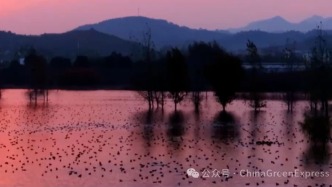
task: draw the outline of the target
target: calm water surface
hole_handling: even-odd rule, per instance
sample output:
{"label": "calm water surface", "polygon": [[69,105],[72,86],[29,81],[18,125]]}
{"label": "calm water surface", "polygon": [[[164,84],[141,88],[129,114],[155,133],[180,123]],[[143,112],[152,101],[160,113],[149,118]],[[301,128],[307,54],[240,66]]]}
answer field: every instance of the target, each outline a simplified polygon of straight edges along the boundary
{"label": "calm water surface", "polygon": [[[280,101],[267,101],[267,109],[255,114],[243,101],[234,101],[227,109],[227,113],[220,112],[221,108],[215,101],[211,92],[207,100],[202,101],[201,113],[195,113],[189,100],[180,105],[178,112],[174,112],[172,103],[168,102],[164,111],[156,110],[149,112],[146,105],[135,92],[123,91],[52,91],[49,96],[50,100],[47,105],[41,102],[36,105],[29,104],[23,90],[5,90],[0,103],[0,187],[23,186],[31,187],[90,186],[136,186],[140,187],[159,186],[288,186],[328,186],[332,184],[332,177],[248,177],[243,170],[251,172],[258,171],[282,171],[291,172],[295,170],[304,171],[332,172],[332,164],[330,160],[331,141],[321,143],[311,143],[299,124],[304,121],[304,113],[308,108],[305,102],[298,102],[294,114],[287,113],[285,104]],[[199,178],[188,177],[186,173],[188,168],[193,168],[201,174]],[[220,170],[219,176],[213,176],[212,170]],[[230,172],[229,177],[223,176],[226,171]],[[210,171],[209,177],[203,175]]]}

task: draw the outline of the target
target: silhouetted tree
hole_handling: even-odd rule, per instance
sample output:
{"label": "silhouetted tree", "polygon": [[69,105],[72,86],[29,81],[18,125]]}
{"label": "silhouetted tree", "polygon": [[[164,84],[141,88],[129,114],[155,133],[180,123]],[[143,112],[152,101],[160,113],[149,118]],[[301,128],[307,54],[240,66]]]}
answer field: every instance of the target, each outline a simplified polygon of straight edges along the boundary
{"label": "silhouetted tree", "polygon": [[47,67],[47,63],[46,59],[42,56],[37,54],[37,52],[33,49],[32,48],[30,52],[27,57],[26,55],[25,61],[25,65],[27,66],[29,72],[28,73],[30,82],[30,86],[29,95],[30,101],[35,100],[35,104],[37,101],[37,96],[42,95],[44,99],[44,101],[48,101],[48,84]]}
{"label": "silhouetted tree", "polygon": [[190,64],[188,72],[190,78],[190,82],[191,98],[195,108],[195,111],[198,112],[200,107],[201,100],[203,99],[203,91],[206,90],[206,85],[207,83],[205,73],[208,64],[212,62],[215,54],[214,49],[215,48],[217,44],[216,43],[212,43],[196,42],[198,43],[194,43],[188,47],[188,64]]}
{"label": "silhouetted tree", "polygon": [[102,68],[117,69],[126,68],[130,68],[132,64],[132,63],[131,59],[127,56],[125,56],[121,54],[116,52],[112,52],[111,55],[104,57],[102,63]]}
{"label": "silhouetted tree", "polygon": [[52,58],[50,62],[50,69],[52,73],[53,83],[54,85],[55,83],[55,87],[59,87],[59,83],[61,78],[64,74],[64,72],[71,68],[71,60],[68,58],[58,56],[53,58]]}
{"label": "silhouetted tree", "polygon": [[239,58],[220,49],[217,55],[215,60],[209,67],[209,78],[213,89],[218,101],[222,106],[224,112],[227,105],[235,99],[236,91],[240,88],[240,83],[243,77],[244,71],[242,67],[242,63]]}
{"label": "silhouetted tree", "polygon": [[260,56],[258,52],[258,50],[256,46],[253,41],[248,40],[246,46],[247,44],[247,58],[252,67],[253,72],[254,71],[257,71],[263,68],[262,67]]}
{"label": "silhouetted tree", "polygon": [[[66,87],[70,87],[89,88],[96,87],[100,82],[100,75],[95,66],[94,59],[92,59],[86,56],[77,56],[71,68],[66,68],[63,72],[59,80],[60,84]],[[67,64],[68,62],[64,63]]]}
{"label": "silhouetted tree", "polygon": [[52,58],[50,62],[50,67],[55,70],[62,70],[67,69],[71,67],[71,60],[68,58],[63,57],[59,56]]}
{"label": "silhouetted tree", "polygon": [[154,47],[153,41],[152,40],[152,36],[151,29],[148,27],[147,31],[143,34],[143,40],[140,44],[143,50],[144,75],[144,79],[145,78],[142,82],[144,82],[141,88],[141,89],[138,93],[148,102],[149,110],[153,108],[154,107],[155,91],[155,84],[153,67],[153,57],[155,52]]}
{"label": "silhouetted tree", "polygon": [[328,101],[331,96],[332,92],[331,88],[332,80],[331,72],[332,72],[331,66],[330,59],[331,54],[327,47],[327,42],[323,35],[322,25],[317,27],[317,34],[315,42],[315,46],[313,47],[311,56],[310,65],[308,70],[309,74],[309,93],[310,97],[311,109],[317,112],[318,110],[318,105],[320,101],[321,110],[328,114]]}
{"label": "silhouetted tree", "polygon": [[258,76],[262,69],[261,61],[260,60],[260,56],[258,52],[258,50],[256,46],[252,41],[248,40],[247,45],[247,58],[248,60],[251,65],[250,79],[249,94],[249,103],[252,108],[256,111],[266,106],[266,102],[263,99],[264,95],[261,92],[262,87],[262,83]]}
{"label": "silhouetted tree", "polygon": [[165,58],[160,58],[156,63],[154,67],[154,78],[153,76],[154,82],[154,92],[153,94],[158,108],[160,105],[163,111],[165,103],[167,88],[167,82],[166,65]]}
{"label": "silhouetted tree", "polygon": [[19,60],[12,60],[7,68],[2,71],[5,78],[6,83],[11,85],[22,86],[27,84],[27,79],[26,74],[27,72],[24,65],[20,64]]}
{"label": "silhouetted tree", "polygon": [[177,110],[177,104],[181,102],[185,97],[187,94],[188,84],[186,59],[185,58],[179,49],[173,49],[167,52],[166,57],[167,68],[168,80],[168,85],[169,97],[173,100],[174,104],[175,110]]}
{"label": "silhouetted tree", "polygon": [[[289,40],[286,41],[286,46],[283,50],[283,55],[285,63],[287,67],[287,72],[291,75],[293,75],[294,71],[294,65],[296,57],[295,54],[294,49],[295,51],[295,43],[291,44],[290,45]],[[287,105],[287,110],[291,112],[293,111],[294,103],[296,99],[295,91],[295,87],[294,80],[290,80],[286,82],[285,83],[285,90],[284,99]]]}
{"label": "silhouetted tree", "polygon": [[113,52],[111,54],[105,57],[97,58],[93,61],[94,67],[98,72],[101,78],[101,83],[104,85],[116,86],[120,86],[126,88],[130,85],[130,84],[133,79],[134,65],[130,57],[119,53]]}
{"label": "silhouetted tree", "polygon": [[77,56],[75,62],[74,60],[73,66],[76,68],[86,68],[90,67],[90,62],[88,57],[86,56]]}
{"label": "silhouetted tree", "polygon": [[91,68],[70,68],[63,73],[59,81],[62,86],[72,88],[72,87],[77,88],[84,88],[82,89],[89,88],[95,88],[100,82],[100,78],[98,72]]}

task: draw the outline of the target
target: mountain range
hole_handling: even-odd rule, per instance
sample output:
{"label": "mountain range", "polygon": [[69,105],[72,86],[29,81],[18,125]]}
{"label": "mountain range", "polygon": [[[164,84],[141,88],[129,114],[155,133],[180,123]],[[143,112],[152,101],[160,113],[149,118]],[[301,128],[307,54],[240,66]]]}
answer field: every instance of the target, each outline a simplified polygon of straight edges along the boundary
{"label": "mountain range", "polygon": [[155,47],[159,48],[173,46],[178,46],[195,41],[207,41],[218,40],[226,38],[231,34],[227,32],[218,32],[200,29],[193,29],[186,27],[177,25],[168,21],[159,19],[155,19],[139,16],[132,16],[134,17],[129,17],[112,19],[100,22],[100,23],[84,25],[77,28],[74,30],[85,30],[94,29],[100,32],[108,34],[117,36],[123,39],[135,41],[139,43],[144,43],[145,38],[146,34],[150,34]]}
{"label": "mountain range", "polygon": [[123,39],[138,42],[144,42],[144,33],[150,32],[152,41],[154,42],[156,48],[160,49],[171,46],[183,47],[195,41],[203,41],[207,42],[212,41],[216,41],[226,48],[233,51],[239,50],[243,50],[248,39],[253,40],[260,47],[278,46],[285,45],[287,39],[295,42],[299,44],[304,43],[308,44],[308,37],[313,37],[313,32],[321,21],[323,25],[323,29],[328,30],[332,30],[332,18],[325,18],[318,16],[313,16],[298,23],[292,23],[279,16],[264,20],[253,22],[242,28],[227,30],[219,30],[215,31],[199,29],[193,29],[175,24],[164,20],[135,16],[137,17],[129,17],[112,19],[93,24],[84,25],[77,28],[74,30],[85,30],[94,29],[100,32],[119,37]]}
{"label": "mountain range", "polygon": [[[256,44],[259,49],[282,49],[288,41],[296,44],[296,49],[305,52],[311,49],[314,44],[314,40],[317,35],[314,29],[316,24],[323,18],[318,16],[314,16],[294,25],[280,17],[276,17],[266,20],[254,22],[236,32],[234,29],[230,31],[215,31],[200,29],[194,29],[178,25],[164,20],[141,17],[129,17],[106,20],[99,23],[80,26],[68,32],[57,34],[45,34],[36,36],[26,35],[20,35],[9,32],[0,31],[0,59],[11,59],[20,50],[25,47],[31,46],[35,48],[47,57],[60,56],[74,57],[79,54],[91,56],[103,56],[108,55],[115,51],[126,55],[135,53],[145,39],[146,33],[151,33],[151,40],[157,49],[162,51],[171,47],[178,47],[183,48],[195,41],[201,41],[208,42],[215,41],[229,51],[236,52],[245,52],[247,40],[251,40]],[[332,47],[332,32],[327,30],[324,33],[329,46]],[[330,18],[324,18],[323,29],[331,29],[332,23]]]}
{"label": "mountain range", "polygon": [[229,29],[229,31],[234,33],[235,32],[248,31],[257,30],[269,32],[279,32],[294,31],[307,32],[316,28],[318,27],[321,23],[324,30],[332,30],[332,17],[325,18],[320,16],[315,15],[296,23],[295,23],[288,21],[282,17],[278,16],[277,16],[267,19],[256,21],[253,22],[244,27],[232,29]]}
{"label": "mountain range", "polygon": [[24,53],[24,50],[33,47],[39,52],[48,57],[60,56],[73,57],[82,54],[92,56],[103,56],[111,54],[112,52],[116,52],[121,53],[126,55],[130,55],[139,46],[137,43],[121,39],[121,38],[96,31],[92,29],[91,30],[81,31],[72,31],[64,33],[58,34],[45,34],[37,36],[25,35],[20,35],[9,32],[0,31],[0,54],[3,58],[8,59],[12,58],[19,53]]}

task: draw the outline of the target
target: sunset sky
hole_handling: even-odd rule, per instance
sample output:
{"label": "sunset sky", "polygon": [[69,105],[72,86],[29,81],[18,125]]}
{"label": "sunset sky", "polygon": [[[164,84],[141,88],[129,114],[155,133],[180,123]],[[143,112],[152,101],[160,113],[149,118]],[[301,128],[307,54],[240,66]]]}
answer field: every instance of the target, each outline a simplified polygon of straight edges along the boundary
{"label": "sunset sky", "polygon": [[0,0],[0,30],[4,30],[22,34],[58,33],[67,31],[84,24],[93,23],[112,18],[141,15],[142,16],[165,19],[180,25],[183,25],[194,28],[219,29],[223,29],[243,26],[252,21],[268,18],[279,15],[293,22],[296,22],[313,15],[320,15],[326,17],[332,16],[332,0],[231,0]]}

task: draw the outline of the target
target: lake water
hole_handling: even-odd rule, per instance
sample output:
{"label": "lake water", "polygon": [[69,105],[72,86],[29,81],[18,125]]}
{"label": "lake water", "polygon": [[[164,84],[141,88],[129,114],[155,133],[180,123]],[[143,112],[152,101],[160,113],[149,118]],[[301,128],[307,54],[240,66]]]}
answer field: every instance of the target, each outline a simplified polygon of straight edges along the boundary
{"label": "lake water", "polygon": [[[304,117],[304,113],[308,108],[307,103],[303,101],[297,103],[294,111],[291,115],[282,101],[267,101],[267,108],[256,114],[242,101],[235,101],[227,107],[227,113],[222,113],[220,104],[216,103],[212,93],[208,93],[208,99],[203,100],[200,114],[195,113],[190,102],[186,101],[179,106],[178,112],[174,112],[172,102],[167,103],[164,111],[158,110],[148,112],[146,103],[135,92],[125,91],[50,91],[49,104],[29,104],[24,90],[4,90],[0,105],[0,187],[25,186],[29,187],[100,186],[130,186],[146,187],[159,186],[163,187],[184,186],[233,186],[237,187],[248,186],[332,186],[332,164],[330,160],[331,140],[323,144],[310,142],[301,127]],[[187,175],[188,168],[193,168],[199,175],[198,179]],[[293,176],[282,176],[272,172],[295,172]],[[300,172],[319,172],[317,177],[312,173],[307,177],[300,176]],[[266,177],[258,177],[258,171],[262,175]],[[255,172],[257,177],[250,176]]]}

